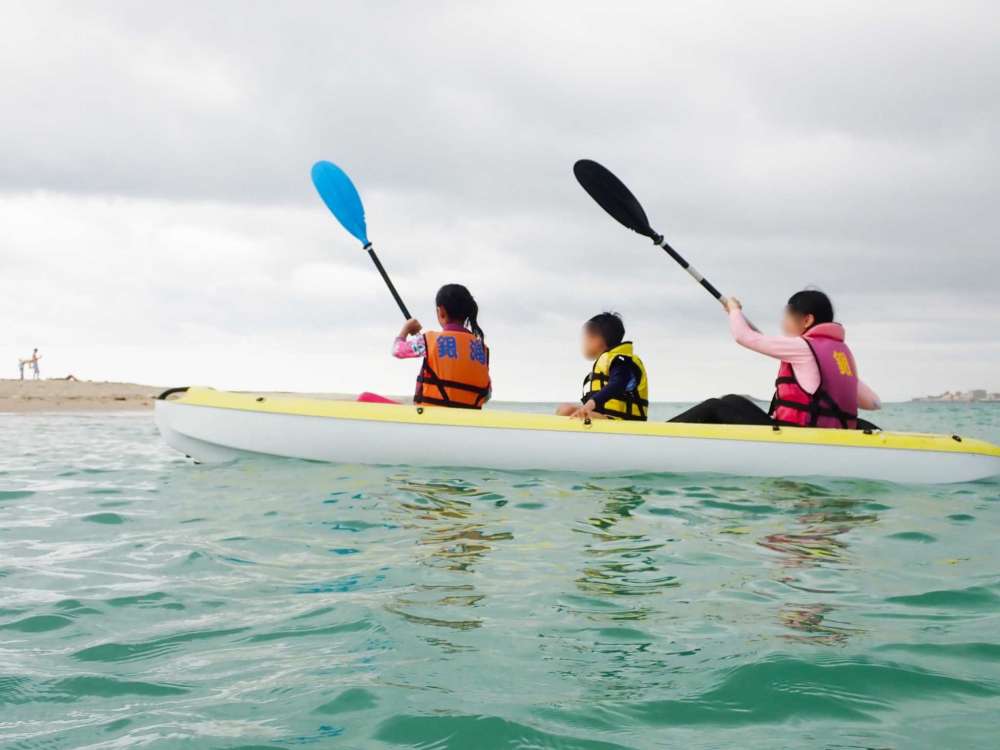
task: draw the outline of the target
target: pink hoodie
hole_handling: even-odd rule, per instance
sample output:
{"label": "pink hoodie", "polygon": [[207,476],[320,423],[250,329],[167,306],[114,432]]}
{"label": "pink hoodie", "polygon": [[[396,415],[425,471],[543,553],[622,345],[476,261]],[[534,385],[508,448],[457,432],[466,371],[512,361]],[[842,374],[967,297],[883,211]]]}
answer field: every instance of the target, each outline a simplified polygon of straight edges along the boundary
{"label": "pink hoodie", "polygon": [[[740,310],[732,310],[729,315],[731,333],[735,341],[746,348],[790,364],[799,383],[806,392],[812,394],[818,389],[821,381],[820,371],[810,348],[802,337],[768,336],[753,330]],[[859,379],[858,384],[858,407],[868,410],[877,410],[881,408],[881,401],[875,392]]]}

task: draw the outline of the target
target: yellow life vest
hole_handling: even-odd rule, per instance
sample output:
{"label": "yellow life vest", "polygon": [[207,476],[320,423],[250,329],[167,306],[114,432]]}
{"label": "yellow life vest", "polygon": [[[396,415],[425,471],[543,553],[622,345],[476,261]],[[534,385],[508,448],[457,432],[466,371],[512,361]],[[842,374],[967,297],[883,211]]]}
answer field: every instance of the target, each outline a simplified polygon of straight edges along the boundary
{"label": "yellow life vest", "polygon": [[583,381],[583,399],[584,403],[594,394],[600,391],[609,381],[611,364],[619,357],[629,360],[635,367],[640,375],[638,383],[626,395],[624,399],[611,399],[596,410],[612,418],[643,421],[647,420],[648,396],[648,386],[646,369],[641,359],[633,353],[633,346],[631,342],[624,342],[606,351],[594,362],[591,371]]}

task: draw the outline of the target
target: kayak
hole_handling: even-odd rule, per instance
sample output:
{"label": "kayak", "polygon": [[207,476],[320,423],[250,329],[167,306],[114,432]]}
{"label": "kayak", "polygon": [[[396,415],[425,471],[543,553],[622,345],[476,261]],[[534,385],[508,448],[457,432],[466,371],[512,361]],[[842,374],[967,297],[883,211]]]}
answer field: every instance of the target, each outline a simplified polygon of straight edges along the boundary
{"label": "kayak", "polygon": [[908,483],[944,483],[970,481],[1000,475],[1000,447],[981,440],[945,435],[784,427],[691,424],[594,420],[588,423],[563,417],[488,409],[483,411],[384,403],[368,403],[216,391],[205,387],[168,389],[155,401],[155,420],[165,443],[201,463],[216,463],[256,454],[338,463],[570,471],[592,474],[655,473],[708,473],[771,477],[820,476],[869,479]]}

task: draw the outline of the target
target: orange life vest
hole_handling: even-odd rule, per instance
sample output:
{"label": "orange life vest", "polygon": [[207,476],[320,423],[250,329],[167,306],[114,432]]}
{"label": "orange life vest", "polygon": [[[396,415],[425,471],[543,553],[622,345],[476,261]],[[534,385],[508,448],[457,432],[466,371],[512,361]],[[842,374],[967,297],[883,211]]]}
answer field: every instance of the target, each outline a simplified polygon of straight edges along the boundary
{"label": "orange life vest", "polygon": [[489,350],[481,339],[466,330],[447,331],[425,333],[426,353],[417,382],[414,402],[451,407],[480,409],[490,395]]}

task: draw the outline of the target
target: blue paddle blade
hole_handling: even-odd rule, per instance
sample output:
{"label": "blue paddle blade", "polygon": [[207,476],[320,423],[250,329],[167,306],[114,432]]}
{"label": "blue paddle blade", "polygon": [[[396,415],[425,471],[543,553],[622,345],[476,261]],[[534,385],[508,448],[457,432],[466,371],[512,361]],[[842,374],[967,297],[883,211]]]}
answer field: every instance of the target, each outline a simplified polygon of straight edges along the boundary
{"label": "blue paddle blade", "polygon": [[311,174],[312,180],[322,200],[344,228],[365,246],[369,245],[363,205],[355,187],[345,172],[333,163],[326,161],[319,161],[312,167]]}

